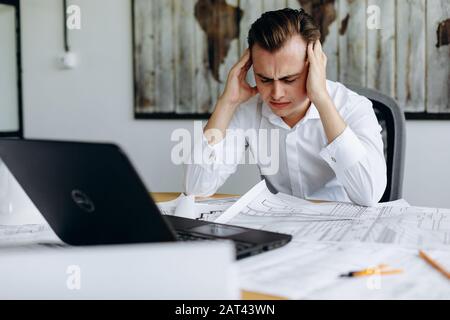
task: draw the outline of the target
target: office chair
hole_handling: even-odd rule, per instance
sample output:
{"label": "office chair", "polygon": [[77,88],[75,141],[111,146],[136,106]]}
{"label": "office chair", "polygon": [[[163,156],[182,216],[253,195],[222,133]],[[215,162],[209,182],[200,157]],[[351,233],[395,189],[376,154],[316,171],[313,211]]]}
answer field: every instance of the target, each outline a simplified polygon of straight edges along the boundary
{"label": "office chair", "polygon": [[364,96],[372,102],[375,113],[379,123],[382,128],[382,137],[384,145],[384,154],[387,166],[387,186],[380,202],[384,202],[396,200],[402,198],[402,192],[404,168],[405,146],[405,137],[406,137],[404,113],[393,99],[377,91],[352,85],[346,85],[349,89],[354,91],[360,95]]}

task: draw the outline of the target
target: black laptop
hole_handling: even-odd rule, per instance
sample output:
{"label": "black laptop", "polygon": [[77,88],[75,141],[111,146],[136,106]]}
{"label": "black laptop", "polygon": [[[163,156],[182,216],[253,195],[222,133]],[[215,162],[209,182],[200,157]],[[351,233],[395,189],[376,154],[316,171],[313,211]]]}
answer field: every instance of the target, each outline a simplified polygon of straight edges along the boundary
{"label": "black laptop", "polygon": [[60,239],[68,245],[90,245],[199,240],[228,239],[234,241],[238,259],[283,246],[291,240],[290,235],[257,230],[178,217],[162,215],[124,152],[115,144],[88,143],[55,141],[0,139],[0,157]]}

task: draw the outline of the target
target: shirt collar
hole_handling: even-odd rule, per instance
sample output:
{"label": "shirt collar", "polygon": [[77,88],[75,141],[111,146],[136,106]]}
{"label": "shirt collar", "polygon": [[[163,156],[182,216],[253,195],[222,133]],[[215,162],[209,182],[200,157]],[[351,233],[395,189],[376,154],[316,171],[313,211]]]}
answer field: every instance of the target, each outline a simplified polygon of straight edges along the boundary
{"label": "shirt collar", "polygon": [[[262,115],[267,118],[270,122],[276,125],[290,129],[291,129],[279,116],[275,115],[267,104],[263,101],[262,102]],[[301,121],[294,126],[294,128],[298,126],[298,125],[311,119],[320,119],[320,115],[317,109],[313,103],[312,102],[304,117]]]}

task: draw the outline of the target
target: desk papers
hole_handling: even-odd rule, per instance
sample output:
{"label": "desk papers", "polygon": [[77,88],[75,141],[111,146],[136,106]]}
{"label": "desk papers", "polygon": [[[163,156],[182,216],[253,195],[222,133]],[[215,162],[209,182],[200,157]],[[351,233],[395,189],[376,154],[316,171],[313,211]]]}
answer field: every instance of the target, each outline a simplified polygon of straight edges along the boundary
{"label": "desk papers", "polygon": [[[285,247],[242,260],[238,262],[241,286],[245,290],[269,294],[292,299],[450,299],[450,281],[424,261],[419,258],[417,250],[392,245],[356,243],[304,242],[295,240]],[[387,264],[391,268],[402,269],[403,273],[392,275],[374,275],[366,277],[348,278],[343,278],[339,275],[352,271],[375,267],[381,264]],[[442,263],[450,260],[450,251],[436,250],[427,251],[433,258]]]}
{"label": "desk papers", "polygon": [[4,247],[13,246],[29,245],[40,244],[61,244],[63,243],[53,231],[48,224],[24,224],[22,225],[0,225],[0,248]]}
{"label": "desk papers", "polygon": [[[225,197],[227,198],[214,199],[208,198],[200,199],[195,201],[195,213],[198,219],[206,221],[214,221],[220,216],[232,205],[240,198],[238,197]],[[173,200],[164,202],[158,202],[157,204],[160,210],[163,214],[170,215],[174,215],[177,206],[179,201],[185,195],[180,195],[179,197]]]}
{"label": "desk papers", "polygon": [[365,207],[347,203],[325,203],[317,204],[285,194],[272,194],[267,188],[265,181],[261,181],[239,200],[214,221],[246,227],[290,234],[297,240],[314,241],[359,242],[394,244],[416,248],[450,248],[450,209],[428,208],[404,206],[404,201],[400,202],[381,204],[376,207]]}
{"label": "desk papers", "polygon": [[[442,263],[450,261],[450,209],[412,207],[403,200],[366,207],[345,203],[325,203],[317,204],[284,194],[271,194],[263,180],[253,188],[214,221],[263,230],[292,234],[293,240],[288,245],[238,262],[242,289],[294,299],[304,298],[311,299],[450,299],[450,282],[418,256],[418,249],[427,249],[429,254]],[[376,275],[358,278],[340,278],[340,274],[377,266],[381,264],[387,264],[392,268],[405,270],[402,274],[384,276]]]}

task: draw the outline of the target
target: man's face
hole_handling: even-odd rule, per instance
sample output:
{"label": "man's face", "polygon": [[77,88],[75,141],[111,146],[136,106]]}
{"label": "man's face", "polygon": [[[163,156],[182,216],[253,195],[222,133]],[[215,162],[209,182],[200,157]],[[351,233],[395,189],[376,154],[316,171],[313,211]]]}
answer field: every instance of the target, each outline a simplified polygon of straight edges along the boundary
{"label": "man's face", "polygon": [[307,43],[299,35],[291,38],[282,48],[275,52],[271,53],[263,49],[257,44],[252,48],[252,59],[257,88],[262,98],[270,107],[275,114],[283,118],[288,118],[294,116],[300,112],[307,98],[306,89],[306,83],[308,71],[306,64]]}

